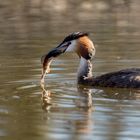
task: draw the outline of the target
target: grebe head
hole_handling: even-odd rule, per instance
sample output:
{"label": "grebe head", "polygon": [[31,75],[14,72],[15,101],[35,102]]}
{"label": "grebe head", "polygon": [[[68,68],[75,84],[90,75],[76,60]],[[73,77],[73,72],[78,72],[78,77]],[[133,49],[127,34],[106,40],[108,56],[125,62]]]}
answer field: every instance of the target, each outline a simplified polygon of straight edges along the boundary
{"label": "grebe head", "polygon": [[69,52],[76,52],[80,58],[84,58],[86,60],[92,60],[92,59],[95,54],[95,49],[92,41],[89,39],[88,34],[89,33],[83,32],[76,32],[72,33],[66,37],[65,38],[57,47],[52,50],[47,54],[43,56],[41,60],[43,65],[43,70],[42,79],[45,74],[45,73],[49,73],[50,71],[50,67],[49,69],[52,60],[56,57],[62,54],[62,53]]}

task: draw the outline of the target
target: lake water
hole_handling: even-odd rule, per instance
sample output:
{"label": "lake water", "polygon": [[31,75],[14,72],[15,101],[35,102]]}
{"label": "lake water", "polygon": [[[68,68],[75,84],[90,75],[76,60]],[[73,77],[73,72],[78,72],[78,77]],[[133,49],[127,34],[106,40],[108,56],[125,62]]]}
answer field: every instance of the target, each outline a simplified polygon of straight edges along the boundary
{"label": "lake water", "polygon": [[[0,90],[0,139],[9,140],[66,140],[140,140],[140,90],[115,89],[111,88],[78,87],[76,83],[76,74],[79,60],[76,54],[65,54],[57,58],[51,65],[52,71],[46,76],[45,83],[45,91],[40,86],[41,68],[42,68],[40,60],[42,55],[46,53],[51,49],[57,46],[64,38],[68,34],[75,31],[85,31],[90,32],[90,37],[94,42],[96,49],[96,55],[93,61],[93,72],[95,76],[105,73],[126,68],[140,67],[140,15],[140,0],[122,0],[104,0],[86,1],[82,0],[74,1],[47,1],[35,0],[15,1],[6,0],[0,3]],[[45,94],[50,94],[49,99]]]}

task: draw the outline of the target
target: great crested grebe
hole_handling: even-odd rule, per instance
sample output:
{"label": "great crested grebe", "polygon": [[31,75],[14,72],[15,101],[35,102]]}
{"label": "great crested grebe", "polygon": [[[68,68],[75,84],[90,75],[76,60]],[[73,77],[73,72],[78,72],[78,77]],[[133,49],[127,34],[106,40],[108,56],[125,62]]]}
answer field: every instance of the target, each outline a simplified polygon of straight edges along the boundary
{"label": "great crested grebe", "polygon": [[88,33],[82,32],[74,32],[66,37],[62,42],[62,43],[52,50],[47,54],[42,57],[43,70],[42,73],[41,82],[45,82],[44,81],[45,74],[50,72],[50,65],[52,60],[56,57],[63,53],[68,52],[76,52],[78,55],[80,59],[80,65],[78,69],[78,76],[77,83],[80,84],[91,86],[109,87],[124,88],[140,88],[140,68],[136,68],[126,69],[118,71],[105,74],[101,75],[102,76],[93,77],[92,72],[92,64],[91,62],[95,53],[95,48],[93,44],[93,43],[88,36]]}

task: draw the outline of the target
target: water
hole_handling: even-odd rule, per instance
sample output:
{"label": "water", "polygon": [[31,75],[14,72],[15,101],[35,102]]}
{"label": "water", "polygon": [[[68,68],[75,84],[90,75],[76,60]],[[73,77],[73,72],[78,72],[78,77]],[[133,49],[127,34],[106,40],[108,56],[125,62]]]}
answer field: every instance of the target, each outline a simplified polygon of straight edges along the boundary
{"label": "water", "polygon": [[[67,2],[62,0],[61,2],[54,1],[55,5],[50,1],[15,1],[6,0],[0,3],[0,33],[0,120],[0,139],[11,140],[33,139],[34,140],[85,140],[89,140],[93,139],[100,140],[140,140],[140,91],[136,90],[100,88],[77,87],[76,82],[76,73],[79,62],[78,57],[74,54],[65,54],[52,63],[52,70],[50,74],[46,76],[45,83],[45,91],[40,88],[41,65],[40,60],[41,56],[60,43],[67,34],[76,31],[86,31],[91,32],[90,38],[93,40],[96,48],[96,55],[93,61],[94,67],[94,75],[99,75],[103,73],[119,70],[124,68],[139,67],[139,57],[140,51],[139,47],[140,41],[140,21],[139,14],[140,10],[139,6],[140,0],[115,0],[109,1],[105,0],[91,1],[71,1]],[[45,94],[49,93],[49,97]]]}

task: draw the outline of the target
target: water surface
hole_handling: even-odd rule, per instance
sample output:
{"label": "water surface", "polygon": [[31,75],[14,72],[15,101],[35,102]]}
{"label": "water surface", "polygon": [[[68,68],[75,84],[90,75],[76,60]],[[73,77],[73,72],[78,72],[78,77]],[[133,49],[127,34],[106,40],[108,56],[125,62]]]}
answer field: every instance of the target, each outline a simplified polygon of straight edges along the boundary
{"label": "water surface", "polygon": [[[94,139],[101,140],[140,140],[140,91],[136,90],[101,88],[78,87],[76,83],[76,74],[79,60],[76,54],[65,54],[52,63],[52,70],[50,74],[46,76],[45,83],[45,91],[40,88],[41,65],[40,60],[41,56],[60,43],[67,34],[76,31],[87,31],[91,33],[90,37],[94,42],[96,49],[96,55],[93,61],[93,71],[95,76],[108,72],[119,70],[124,68],[139,67],[140,59],[139,60],[140,48],[139,46],[140,42],[140,21],[139,14],[140,10],[139,6],[140,4],[139,0],[131,1],[119,0],[105,1],[107,0],[89,1],[86,2],[82,0],[76,1],[62,1],[54,5],[51,1],[15,1],[17,0],[0,2],[0,24],[0,97],[0,139],[11,140],[33,139],[34,140],[90,140]],[[49,99],[46,95],[46,92],[50,94]]]}

